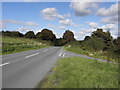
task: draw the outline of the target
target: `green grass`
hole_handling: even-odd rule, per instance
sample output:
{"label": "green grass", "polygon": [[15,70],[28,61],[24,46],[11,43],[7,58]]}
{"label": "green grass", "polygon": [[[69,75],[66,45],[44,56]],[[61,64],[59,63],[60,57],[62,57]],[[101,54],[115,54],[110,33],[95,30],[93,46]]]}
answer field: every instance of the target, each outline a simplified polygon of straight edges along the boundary
{"label": "green grass", "polygon": [[24,51],[35,49],[38,49],[48,47],[50,46],[49,43],[41,41],[41,42],[38,41],[34,39],[21,38],[11,37],[2,37],[2,53],[3,55],[6,54],[14,53]]}
{"label": "green grass", "polygon": [[45,81],[41,84],[43,85],[38,85],[39,88],[118,88],[118,68],[117,64],[110,63],[98,61],[84,58],[78,57],[70,57],[68,58],[63,58],[59,60],[56,64],[56,67],[53,68],[52,71],[49,76],[47,76]]}
{"label": "green grass", "polygon": [[[72,46],[71,47],[65,46],[64,45],[64,49],[68,51],[73,52],[79,54],[88,56],[101,59],[110,61],[117,62],[119,60],[114,59],[109,57],[109,54],[108,56],[106,52],[103,52],[99,51],[101,52],[97,52],[93,51],[95,52],[91,51],[83,50],[83,49],[77,46],[76,47]],[[91,56],[91,54],[92,54],[92,55]]]}

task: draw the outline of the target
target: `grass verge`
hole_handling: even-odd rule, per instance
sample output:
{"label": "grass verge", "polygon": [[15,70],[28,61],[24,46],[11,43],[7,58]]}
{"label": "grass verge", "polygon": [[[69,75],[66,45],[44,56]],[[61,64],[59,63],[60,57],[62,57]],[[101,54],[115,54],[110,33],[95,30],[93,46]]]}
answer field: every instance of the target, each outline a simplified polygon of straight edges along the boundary
{"label": "grass verge", "polygon": [[97,58],[110,61],[117,62],[118,60],[108,57],[107,52],[101,52],[103,51],[97,52],[95,52],[84,50],[82,48],[75,46],[77,47],[70,46],[72,47],[64,46],[64,49],[68,51],[73,52],[78,54],[85,55],[95,58]]}
{"label": "grass verge", "polygon": [[52,73],[48,76],[43,84],[38,87],[41,88],[118,88],[118,68],[117,64],[110,63],[98,61],[84,58],[80,57],[71,57],[67,58],[63,58],[57,61],[56,65],[57,66],[52,69]]}

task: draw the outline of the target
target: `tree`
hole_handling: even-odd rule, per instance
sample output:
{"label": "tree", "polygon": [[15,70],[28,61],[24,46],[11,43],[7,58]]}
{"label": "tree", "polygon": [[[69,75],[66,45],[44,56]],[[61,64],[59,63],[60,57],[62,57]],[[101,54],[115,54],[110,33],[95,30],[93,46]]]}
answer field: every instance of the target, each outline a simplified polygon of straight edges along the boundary
{"label": "tree", "polygon": [[11,32],[9,31],[2,31],[2,36],[11,36]]}
{"label": "tree", "polygon": [[67,30],[63,35],[63,39],[67,41],[66,42],[76,41],[75,40],[74,35],[72,31]]}
{"label": "tree", "polygon": [[54,35],[53,32],[51,30],[47,29],[43,29],[41,32],[41,39],[44,40],[52,41],[56,39],[55,33]]}
{"label": "tree", "polygon": [[21,33],[17,31],[11,31],[11,37],[22,37],[25,36]]}
{"label": "tree", "polygon": [[119,50],[120,50],[120,37],[116,37],[118,38],[114,40],[114,44],[116,49]]}
{"label": "tree", "polygon": [[97,37],[101,39],[106,45],[104,49],[105,50],[111,49],[113,46],[114,48],[113,39],[109,31],[105,32],[104,33],[102,29],[97,29],[97,31],[95,31],[92,33],[92,37]]}
{"label": "tree", "polygon": [[88,40],[92,37],[88,36],[87,36],[83,39],[86,40]]}
{"label": "tree", "polygon": [[26,38],[35,38],[35,35],[33,31],[30,31],[26,32],[27,33],[23,36]]}
{"label": "tree", "polygon": [[2,31],[2,36],[6,36],[15,37],[23,37],[24,35],[18,31]]}
{"label": "tree", "polygon": [[55,39],[53,42],[54,46],[61,46],[66,44],[66,40],[62,39],[64,38],[58,38],[60,39]]}
{"label": "tree", "polygon": [[97,37],[93,37],[88,40],[85,40],[83,43],[83,44],[86,49],[91,50],[99,51],[104,49],[105,45],[101,39]]}
{"label": "tree", "polygon": [[40,32],[39,31],[36,35],[36,39],[41,40],[42,38],[42,33]]}

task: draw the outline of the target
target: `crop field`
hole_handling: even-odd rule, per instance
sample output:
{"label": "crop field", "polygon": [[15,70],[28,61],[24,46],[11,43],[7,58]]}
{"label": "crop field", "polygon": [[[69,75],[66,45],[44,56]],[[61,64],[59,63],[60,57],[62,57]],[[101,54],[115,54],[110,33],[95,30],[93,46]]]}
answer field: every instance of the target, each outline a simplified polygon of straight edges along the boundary
{"label": "crop field", "polygon": [[42,42],[40,42],[34,39],[19,38],[13,37],[15,38],[11,37],[2,37],[2,54],[6,54],[18,52],[23,51],[29,50],[36,49],[44,48],[50,46],[48,43],[44,42],[40,41]]}

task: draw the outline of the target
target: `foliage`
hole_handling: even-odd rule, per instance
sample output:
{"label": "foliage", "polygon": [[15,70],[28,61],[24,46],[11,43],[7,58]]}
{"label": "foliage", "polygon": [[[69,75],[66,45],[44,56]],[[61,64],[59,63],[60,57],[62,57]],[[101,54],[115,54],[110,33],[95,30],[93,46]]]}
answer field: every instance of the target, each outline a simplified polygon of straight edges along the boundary
{"label": "foliage", "polygon": [[27,33],[23,36],[26,38],[35,38],[35,35],[33,31],[30,31],[26,32]]}
{"label": "foliage", "polygon": [[[72,43],[72,44],[65,45],[64,48],[65,50],[79,54],[89,56],[95,58],[97,58],[110,61],[115,62],[116,62],[120,59],[118,58],[112,53],[111,52],[110,50],[109,53],[105,51],[94,51],[90,50],[92,51],[86,50],[86,48],[82,46],[77,46],[80,44],[77,45],[76,43],[76,45]],[[79,43],[81,43],[80,41]]]}
{"label": "foliage", "polygon": [[82,43],[87,50],[98,51],[103,50],[105,46],[105,45],[100,38],[93,36],[95,37],[92,37],[87,40],[86,40]]}
{"label": "foliage", "polygon": [[42,33],[40,32],[39,31],[36,35],[36,39],[41,40],[42,40]]}
{"label": "foliage", "polygon": [[53,42],[54,46],[62,46],[66,44],[66,40],[65,40],[62,38],[58,39],[55,39]]}
{"label": "foliage", "polygon": [[105,32],[104,33],[102,29],[96,29],[98,30],[93,32],[91,37],[97,37],[101,39],[106,45],[105,44],[104,50],[107,50],[112,48],[113,46],[113,39],[109,31]]}
{"label": "foliage", "polygon": [[83,39],[85,40],[83,41],[88,40],[92,37],[89,36],[87,36]]}
{"label": "foliage", "polygon": [[43,29],[40,34],[41,34],[41,39],[43,40],[54,41],[52,40],[56,39],[56,37],[51,30],[47,29]]}
{"label": "foliage", "polygon": [[67,32],[66,30],[64,34],[63,35],[63,39],[67,41],[65,42],[75,41],[74,35],[72,31],[67,30]]}
{"label": "foliage", "polygon": [[71,57],[67,58],[63,58],[59,60],[56,64],[56,67],[53,68],[49,76],[47,76],[46,81],[40,86],[38,87],[43,88],[118,88],[118,65],[116,64],[103,62],[89,59],[78,57]]}
{"label": "foliage", "polygon": [[25,36],[21,33],[17,31],[2,31],[2,36],[6,36],[15,37],[22,37]]}

